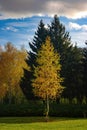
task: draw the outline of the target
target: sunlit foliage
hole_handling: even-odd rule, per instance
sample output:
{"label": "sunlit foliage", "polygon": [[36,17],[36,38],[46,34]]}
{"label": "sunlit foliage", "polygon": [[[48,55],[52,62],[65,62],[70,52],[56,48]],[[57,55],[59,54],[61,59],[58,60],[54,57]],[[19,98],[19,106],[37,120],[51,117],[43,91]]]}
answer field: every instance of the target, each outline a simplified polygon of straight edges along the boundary
{"label": "sunlit foliage", "polygon": [[11,103],[14,96],[16,101],[20,100],[20,97],[23,96],[22,92],[20,88],[20,79],[23,74],[23,67],[26,68],[27,68],[27,66],[24,60],[26,57],[26,53],[23,49],[21,50],[17,50],[11,43],[7,43],[4,48],[5,49],[1,49],[0,54],[0,99],[4,99],[5,97],[7,98],[9,103]]}
{"label": "sunlit foliage", "polygon": [[46,100],[47,102],[47,107],[48,105],[47,112],[48,114],[49,110],[49,99],[53,99],[56,98],[56,95],[59,96],[63,89],[63,88],[60,83],[62,82],[62,78],[60,78],[60,74],[61,66],[59,60],[60,60],[60,56],[55,52],[54,53],[54,49],[49,37],[48,38],[47,36],[46,41],[42,46],[40,50],[39,52],[38,50],[37,58],[36,63],[37,61],[37,66],[35,66],[35,70],[34,73],[35,79],[34,79],[32,84],[34,88],[34,91],[35,95],[40,97]]}

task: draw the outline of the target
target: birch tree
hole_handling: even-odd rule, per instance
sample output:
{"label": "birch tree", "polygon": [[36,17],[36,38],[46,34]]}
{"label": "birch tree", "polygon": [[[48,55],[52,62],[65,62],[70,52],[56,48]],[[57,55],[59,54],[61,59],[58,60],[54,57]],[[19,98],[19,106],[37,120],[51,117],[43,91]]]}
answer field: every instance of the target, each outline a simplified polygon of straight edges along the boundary
{"label": "birch tree", "polygon": [[37,56],[36,63],[37,61],[37,66],[34,67],[35,71],[34,69],[34,74],[35,78],[32,82],[33,87],[33,91],[36,96],[38,96],[46,101],[47,106],[46,109],[46,117],[48,117],[49,113],[49,100],[52,99],[56,98],[56,96],[60,96],[61,92],[62,92],[63,88],[61,85],[62,79],[60,76],[61,65],[60,64],[60,55],[59,57],[58,53],[54,52],[54,48],[50,40],[50,37],[47,37],[45,43],[43,44],[42,45],[40,50],[38,51]]}

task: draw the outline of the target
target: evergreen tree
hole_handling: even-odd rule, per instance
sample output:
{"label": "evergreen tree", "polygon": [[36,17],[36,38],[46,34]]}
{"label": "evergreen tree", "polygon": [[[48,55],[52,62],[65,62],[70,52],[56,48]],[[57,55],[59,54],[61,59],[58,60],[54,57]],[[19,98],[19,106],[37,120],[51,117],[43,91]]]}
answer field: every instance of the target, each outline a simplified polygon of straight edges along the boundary
{"label": "evergreen tree", "polygon": [[[65,78],[64,79],[63,86],[67,87],[64,89],[63,96],[65,97],[70,99],[68,100],[72,100],[73,97],[77,95],[78,95],[77,91],[79,86],[79,90],[80,88],[82,80],[80,69],[81,65],[80,66],[81,59],[81,55],[79,50],[76,45],[74,48],[71,43],[71,39],[68,32],[66,30],[65,25],[64,27],[62,23],[60,23],[59,19],[56,14],[54,17],[54,19],[51,23],[51,25],[49,25],[49,34],[51,38],[51,40],[55,49],[60,55],[60,62],[62,66],[61,71],[61,77]],[[77,84],[78,86],[78,87],[76,86]],[[78,94],[80,95],[80,93]]]}
{"label": "evergreen tree", "polygon": [[60,52],[60,56],[64,55],[63,52],[64,51],[66,51],[66,49],[72,46],[71,43],[70,39],[71,39],[68,32],[66,31],[65,26],[63,26],[62,22],[61,24],[59,19],[56,14],[54,17],[54,19],[51,23],[51,25],[49,25],[49,34],[51,38],[51,40],[55,49],[59,54]]}
{"label": "evergreen tree", "polygon": [[24,77],[22,77],[21,81],[20,85],[21,83],[21,87],[23,91],[27,98],[28,99],[34,99],[35,98],[33,93],[32,90],[31,80],[33,77],[33,73],[34,67],[32,66],[36,65],[36,61],[37,53],[41,46],[44,41],[45,43],[45,41],[47,34],[47,29],[46,31],[45,26],[42,20],[41,20],[38,27],[37,32],[36,30],[35,35],[33,41],[30,43],[29,44],[30,49],[31,49],[28,53],[28,58],[27,56],[26,62],[30,68],[30,71],[29,71],[25,69],[24,70]]}
{"label": "evergreen tree", "polygon": [[49,24],[49,34],[51,38],[51,40],[55,49],[60,55],[60,62],[62,66],[61,71],[61,76],[64,77],[64,81],[63,85],[66,87],[66,91],[68,90],[67,87],[68,87],[67,85],[69,82],[68,78],[67,71],[69,72],[70,71],[68,63],[71,61],[70,57],[71,51],[72,53],[72,48],[73,48],[71,43],[69,34],[66,30],[64,25],[63,27],[63,24],[61,24],[58,17],[57,16],[56,14],[54,17],[54,19],[51,24],[50,26]]}
{"label": "evergreen tree", "polygon": [[48,116],[49,112],[49,99],[53,99],[56,98],[56,95],[59,96],[63,89],[63,87],[59,84],[62,82],[62,78],[60,78],[60,71],[61,67],[59,62],[60,58],[58,54],[55,51],[54,53],[54,49],[49,37],[47,37],[46,40],[46,42],[42,45],[40,50],[38,52],[36,62],[37,62],[37,66],[35,66],[34,74],[35,78],[32,82],[32,84],[34,88],[33,90],[35,95],[40,97],[45,100],[46,100],[47,107],[46,116]]}
{"label": "evergreen tree", "polygon": [[71,49],[73,50],[69,53],[68,57],[67,61],[68,59],[68,64],[66,74],[66,78],[65,83],[67,86],[67,87],[64,92],[64,96],[69,99],[70,103],[71,102],[73,98],[77,98],[78,100],[78,102],[82,102],[82,96],[83,98],[82,90],[83,92],[82,83],[83,74],[82,76],[83,69],[82,64],[82,52],[80,48],[79,49],[76,45]]}
{"label": "evergreen tree", "polygon": [[87,101],[87,48],[84,48],[83,51],[83,87],[84,91],[83,94],[84,92],[84,97],[86,97],[86,103]]}

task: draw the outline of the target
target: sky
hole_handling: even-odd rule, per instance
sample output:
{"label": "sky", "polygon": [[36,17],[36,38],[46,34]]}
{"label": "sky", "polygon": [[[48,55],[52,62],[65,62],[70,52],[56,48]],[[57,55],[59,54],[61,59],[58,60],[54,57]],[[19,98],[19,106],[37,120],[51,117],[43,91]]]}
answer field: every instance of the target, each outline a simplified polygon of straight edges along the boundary
{"label": "sky", "polygon": [[77,43],[77,46],[81,47],[85,47],[85,42],[87,39],[87,0],[0,0],[0,45],[3,46],[8,42],[10,42],[19,48],[23,45],[24,45],[27,50],[29,47],[28,43],[32,41],[34,35],[40,21],[42,19],[43,21],[46,25],[51,23],[55,14],[57,14],[59,18],[61,23],[66,27],[66,31],[68,31],[71,37],[71,40],[73,44]]}

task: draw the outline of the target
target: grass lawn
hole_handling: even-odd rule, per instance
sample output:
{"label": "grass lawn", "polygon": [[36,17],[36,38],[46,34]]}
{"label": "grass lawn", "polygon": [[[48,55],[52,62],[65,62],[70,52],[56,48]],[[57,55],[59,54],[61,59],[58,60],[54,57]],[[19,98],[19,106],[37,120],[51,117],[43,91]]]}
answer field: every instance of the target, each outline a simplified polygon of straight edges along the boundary
{"label": "grass lawn", "polygon": [[87,119],[67,118],[60,118],[54,117],[54,118],[52,117],[48,120],[50,120],[49,122],[45,122],[45,121],[44,117],[1,117],[0,120],[0,130],[87,130]]}

